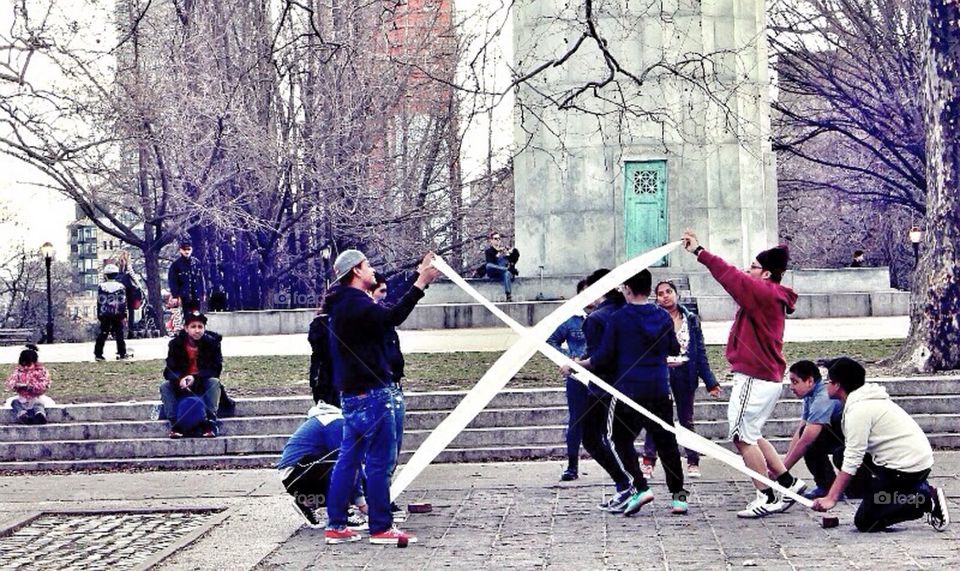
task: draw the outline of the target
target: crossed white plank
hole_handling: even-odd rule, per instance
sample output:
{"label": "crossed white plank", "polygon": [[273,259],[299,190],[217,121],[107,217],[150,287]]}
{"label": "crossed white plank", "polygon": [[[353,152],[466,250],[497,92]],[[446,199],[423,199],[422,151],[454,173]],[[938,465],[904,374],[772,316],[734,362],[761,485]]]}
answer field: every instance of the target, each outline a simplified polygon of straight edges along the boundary
{"label": "crossed white plank", "polygon": [[622,264],[553,311],[532,328],[522,326],[481,295],[438,256],[432,264],[467,293],[520,335],[520,339],[496,361],[456,407],[422,443],[394,480],[391,489],[391,499],[395,500],[416,478],[489,403],[538,350],[557,365],[569,365],[576,373],[576,377],[583,383],[591,382],[617,399],[676,435],[678,444],[719,460],[750,477],[762,482],[808,507],[812,507],[812,502],[747,467],[737,454],[679,425],[668,424],[589,371],[579,366],[568,357],[545,342],[549,335],[566,320],[591,302],[676,249],[682,243],[678,241],[656,248]]}

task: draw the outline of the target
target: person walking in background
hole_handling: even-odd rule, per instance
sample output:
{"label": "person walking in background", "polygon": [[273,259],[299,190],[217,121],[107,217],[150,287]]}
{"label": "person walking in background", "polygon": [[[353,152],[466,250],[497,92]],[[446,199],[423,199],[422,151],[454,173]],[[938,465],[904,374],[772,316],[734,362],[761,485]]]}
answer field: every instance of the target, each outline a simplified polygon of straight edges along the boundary
{"label": "person walking in background", "polygon": [[127,318],[127,307],[126,288],[117,278],[120,270],[115,264],[108,264],[104,267],[105,281],[98,286],[97,299],[97,317],[100,324],[100,331],[95,341],[94,352],[96,361],[101,362],[105,360],[103,353],[106,340],[111,333],[114,337],[117,345],[117,359],[128,359],[124,334],[124,324]]}
{"label": "person walking in background", "polygon": [[195,311],[202,311],[206,292],[201,262],[192,256],[193,249],[191,241],[186,238],[179,241],[179,257],[172,263],[168,272],[168,283],[172,298],[178,299],[182,312],[186,314]]}
{"label": "person walking in background", "polygon": [[17,422],[24,424],[46,424],[47,420],[45,408],[39,399],[46,393],[50,384],[50,379],[48,371],[39,361],[37,345],[29,344],[20,354],[18,363],[6,380],[7,389],[16,392],[17,396],[12,400],[12,406]]}
{"label": "person walking in background", "polygon": [[[709,394],[716,398],[720,393],[720,386],[711,369],[707,357],[703,334],[699,318],[690,311],[678,303],[677,287],[671,281],[661,281],[656,286],[654,292],[657,304],[670,315],[680,347],[680,355],[673,357],[668,357],[669,377],[679,423],[685,428],[694,432],[694,404],[698,382],[702,379]],[[650,433],[646,433],[642,467],[645,477],[649,478],[652,474],[656,461],[656,445]],[[691,478],[699,478],[701,474],[699,463],[700,456],[695,450],[687,449],[687,476]]]}
{"label": "person walking in background", "polygon": [[[571,375],[565,375],[565,387],[568,409],[568,419],[566,433],[567,457],[567,467],[561,476],[561,481],[571,481],[579,478],[579,458],[582,439],[582,424],[587,398],[587,386]],[[588,311],[592,308],[592,304],[586,307],[584,312],[569,318],[555,330],[547,340],[548,344],[570,357],[576,359],[584,356],[586,349],[586,341],[583,331],[583,325]],[[576,290],[578,294],[586,287],[587,279],[577,282]],[[561,347],[566,343],[566,351]]]}

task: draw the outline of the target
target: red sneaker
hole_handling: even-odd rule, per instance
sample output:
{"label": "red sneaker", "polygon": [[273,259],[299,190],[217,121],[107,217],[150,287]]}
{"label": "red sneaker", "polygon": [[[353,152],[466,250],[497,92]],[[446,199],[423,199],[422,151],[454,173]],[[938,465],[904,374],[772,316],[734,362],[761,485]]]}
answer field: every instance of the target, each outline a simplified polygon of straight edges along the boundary
{"label": "red sneaker", "polygon": [[416,537],[405,533],[394,527],[376,534],[372,534],[369,539],[370,543],[375,544],[397,545],[399,543],[415,543],[418,541]]}
{"label": "red sneaker", "polygon": [[334,528],[326,528],[324,534],[326,544],[335,544],[352,542],[360,540],[361,535],[347,528],[338,529]]}

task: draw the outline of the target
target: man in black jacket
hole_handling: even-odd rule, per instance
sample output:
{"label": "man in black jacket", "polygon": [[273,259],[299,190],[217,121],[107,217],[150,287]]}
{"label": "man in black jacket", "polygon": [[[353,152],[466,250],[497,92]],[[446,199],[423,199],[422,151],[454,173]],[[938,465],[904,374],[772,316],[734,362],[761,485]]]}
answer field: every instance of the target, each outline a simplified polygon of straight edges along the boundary
{"label": "man in black jacket", "polygon": [[390,329],[401,324],[424,295],[424,288],[439,276],[439,271],[431,265],[433,254],[429,253],[423,258],[414,285],[394,306],[386,307],[375,303],[370,294],[376,283],[375,272],[362,252],[347,249],[333,262],[338,286],[327,296],[326,304],[331,320],[333,370],[335,387],[341,391],[342,410],[345,422],[342,444],[330,485],[327,505],[328,519],[325,540],[330,544],[356,541],[360,536],[347,528],[347,510],[352,490],[361,464],[365,467],[370,539],[373,544],[393,544],[415,542],[416,538],[393,528],[389,494],[389,477],[397,458],[395,406],[392,389],[394,376],[387,341]]}
{"label": "man in black jacket", "polygon": [[223,358],[221,348],[221,335],[205,330],[207,319],[200,311],[192,311],[185,316],[184,328],[169,343],[164,375],[165,381],[159,386],[165,414],[172,427],[169,436],[173,438],[181,438],[184,434],[174,428],[177,421],[178,412],[177,405],[180,398],[191,395],[199,397],[204,403],[206,421],[201,430],[203,437],[215,437],[217,429],[217,410],[221,398],[222,386],[219,379],[222,371]]}
{"label": "man in black jacket", "polygon": [[192,242],[188,239],[181,239],[179,246],[179,258],[173,262],[168,273],[168,282],[172,297],[180,299],[180,305],[185,315],[192,311],[202,311],[202,307],[205,297],[205,286],[201,262],[192,256]]}

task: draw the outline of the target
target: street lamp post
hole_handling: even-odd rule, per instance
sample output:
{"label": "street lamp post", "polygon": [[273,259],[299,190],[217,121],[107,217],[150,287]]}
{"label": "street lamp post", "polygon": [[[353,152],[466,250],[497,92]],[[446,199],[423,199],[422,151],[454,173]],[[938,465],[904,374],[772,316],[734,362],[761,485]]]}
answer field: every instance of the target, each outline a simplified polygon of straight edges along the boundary
{"label": "street lamp post", "polygon": [[320,250],[321,258],[323,262],[323,271],[324,293],[329,287],[329,263],[332,253],[332,249],[329,243]]}
{"label": "street lamp post", "polygon": [[54,343],[54,332],[52,302],[51,275],[51,266],[55,251],[54,247],[50,242],[46,242],[40,247],[40,252],[44,259],[46,271],[47,305],[46,344]]}
{"label": "street lamp post", "polygon": [[913,248],[915,260],[915,266],[916,268],[919,262],[919,249],[923,236],[923,231],[917,226],[912,226],[908,232],[908,236]]}

